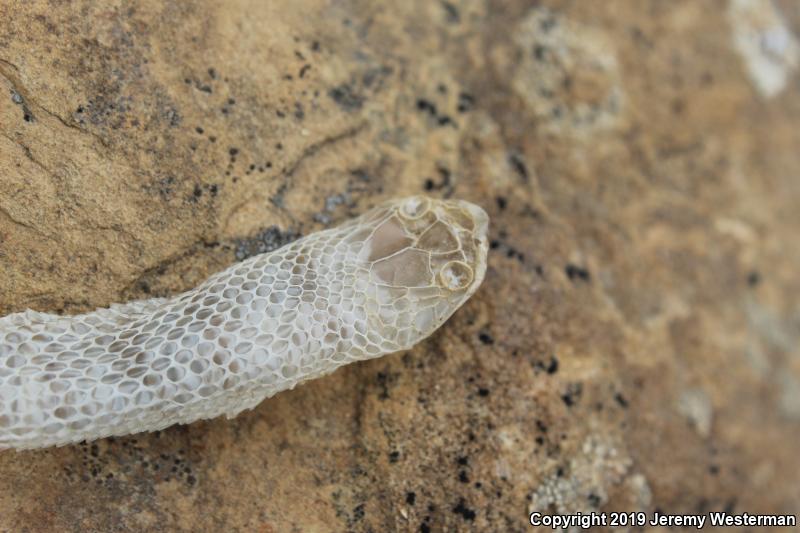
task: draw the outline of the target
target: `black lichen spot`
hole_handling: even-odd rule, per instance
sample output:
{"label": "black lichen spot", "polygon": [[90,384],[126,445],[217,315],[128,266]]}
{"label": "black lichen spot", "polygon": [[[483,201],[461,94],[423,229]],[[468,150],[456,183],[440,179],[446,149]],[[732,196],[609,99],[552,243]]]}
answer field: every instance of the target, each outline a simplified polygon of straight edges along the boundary
{"label": "black lichen spot", "polygon": [[464,113],[469,111],[473,108],[474,104],[474,97],[466,92],[461,92],[458,97],[457,110],[460,113]]}
{"label": "black lichen spot", "polygon": [[478,391],[479,396],[484,397],[485,397],[489,396],[490,392],[490,390],[482,387],[483,388],[479,388]]}
{"label": "black lichen spot", "polygon": [[534,362],[533,365],[536,370],[545,372],[550,375],[554,374],[558,371],[559,365],[559,361],[555,356],[551,356],[550,360],[548,362],[538,361]]}
{"label": "black lichen spot", "polygon": [[380,82],[393,72],[392,68],[384,65],[378,67],[374,67],[366,70],[361,77],[361,83],[366,89],[374,86]]}
{"label": "black lichen spot", "polygon": [[565,268],[565,272],[568,278],[572,281],[578,280],[588,282],[591,278],[589,271],[583,268],[573,264],[568,264]]}
{"label": "black lichen spot", "polygon": [[353,521],[359,521],[363,519],[365,515],[365,505],[364,503],[360,503],[353,508]]}
{"label": "black lichen spot", "polygon": [[[276,226],[271,226],[263,230],[251,238],[239,239],[236,242],[235,256],[239,261],[255,255],[272,251],[277,249],[295,240],[301,235],[291,230],[283,232]],[[216,195],[216,185],[213,185],[212,195]]]}
{"label": "black lichen spot", "polygon": [[437,109],[436,105],[429,101],[425,99],[418,99],[416,105],[418,110],[427,113],[433,117],[437,117]]}
{"label": "black lichen spot", "polygon": [[437,182],[430,178],[426,178],[423,184],[423,186],[426,191],[437,190],[445,190],[444,196],[447,197],[452,193],[453,188],[451,176],[451,171],[447,168],[441,165],[437,165],[436,170],[440,178]]}
{"label": "black lichen spot", "polygon": [[235,158],[239,152],[238,148],[234,147],[230,147],[228,151],[231,158]]}
{"label": "black lichen spot", "polygon": [[446,21],[451,24],[456,24],[460,22],[460,15],[459,11],[456,6],[451,3],[447,1],[442,1],[442,6],[445,12],[446,17]]}
{"label": "black lichen spot", "polygon": [[381,400],[385,400],[390,398],[389,392],[389,388],[391,384],[396,376],[390,374],[386,372],[378,372],[376,375],[376,380],[377,384],[381,391],[378,397]]}
{"label": "black lichen spot", "polygon": [[470,481],[469,477],[466,471],[464,470],[460,470],[458,478],[461,483],[469,483]]}
{"label": "black lichen spot", "polygon": [[365,99],[362,95],[357,94],[350,85],[345,83],[330,90],[328,94],[334,101],[339,106],[346,111],[354,111],[361,108]]}
{"label": "black lichen spot", "polygon": [[598,495],[594,493],[590,493],[587,497],[587,501],[592,507],[597,508],[599,507],[602,501],[599,495]]}
{"label": "black lichen spot", "polygon": [[511,153],[508,157],[508,161],[512,168],[524,182],[528,182],[529,178],[529,172],[525,163],[523,159],[519,155],[515,153]]}
{"label": "black lichen spot", "polygon": [[298,74],[299,79],[300,78],[304,78],[305,74],[311,69],[311,65],[307,64],[306,64],[301,67],[301,68]]}
{"label": "black lichen spot", "polygon": [[295,102],[295,109],[294,114],[295,118],[302,121],[305,116],[304,108],[300,102]]}
{"label": "black lichen spot", "polygon": [[22,107],[23,115],[23,120],[26,122],[33,122],[35,119],[29,108],[27,106],[25,102],[23,97],[17,91],[11,90],[11,99],[13,103]]}
{"label": "black lichen spot", "polygon": [[468,507],[464,498],[460,498],[456,506],[453,507],[452,511],[456,514],[460,515],[463,519],[469,521],[473,521],[476,517],[476,512]]}
{"label": "black lichen spot", "polygon": [[560,397],[567,407],[572,407],[576,404],[580,397],[582,393],[582,385],[579,383],[572,383],[568,385],[566,390],[564,394]]}
{"label": "black lichen spot", "polygon": [[492,336],[487,332],[483,331],[484,332],[480,332],[478,336],[481,343],[485,345],[492,345],[494,344],[494,340]]}
{"label": "black lichen spot", "polygon": [[623,408],[627,408],[629,405],[629,403],[625,397],[620,393],[616,393],[614,396],[615,401]]}
{"label": "black lichen spot", "polygon": [[416,500],[416,496],[415,492],[411,491],[410,491],[406,493],[406,502],[410,505],[415,505]]}
{"label": "black lichen spot", "polygon": [[195,130],[198,134],[202,134],[204,133],[204,129],[203,128],[198,126],[198,127],[195,128]]}
{"label": "black lichen spot", "polygon": [[149,192],[158,194],[164,201],[169,201],[172,197],[174,192],[174,188],[176,181],[174,176],[168,176],[161,179],[154,183],[145,186],[145,189]]}
{"label": "black lichen spot", "polygon": [[182,118],[179,112],[175,108],[171,108],[166,110],[163,117],[167,120],[168,124],[172,127],[178,126],[181,122]]}
{"label": "black lichen spot", "polygon": [[400,453],[399,451],[393,451],[388,454],[390,464],[391,463],[396,463],[399,461]]}
{"label": "black lichen spot", "polygon": [[416,106],[419,111],[429,116],[440,126],[455,125],[454,121],[447,115],[440,115],[436,105],[427,99],[419,98],[416,103]]}
{"label": "black lichen spot", "polygon": [[498,196],[497,198],[496,196],[496,201],[497,205],[500,210],[505,210],[507,206],[507,200],[506,198],[502,196]]}
{"label": "black lichen spot", "polygon": [[217,79],[217,75],[216,71],[213,67],[208,69],[208,74],[211,79]]}
{"label": "black lichen spot", "polygon": [[372,181],[372,177],[367,169],[361,168],[357,168],[350,171],[351,176],[359,181],[364,183],[368,183]]}

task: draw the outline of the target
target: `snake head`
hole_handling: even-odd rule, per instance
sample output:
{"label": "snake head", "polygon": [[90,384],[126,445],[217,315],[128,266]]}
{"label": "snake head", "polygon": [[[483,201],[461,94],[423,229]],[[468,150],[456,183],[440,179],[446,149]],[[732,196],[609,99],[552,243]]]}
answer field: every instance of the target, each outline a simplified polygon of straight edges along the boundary
{"label": "snake head", "polygon": [[371,324],[381,336],[397,345],[397,349],[405,349],[432,333],[475,292],[485,276],[488,245],[488,214],[478,206],[462,200],[442,200],[416,196],[386,203],[363,215],[357,225],[364,241],[358,256],[370,273],[366,305]]}

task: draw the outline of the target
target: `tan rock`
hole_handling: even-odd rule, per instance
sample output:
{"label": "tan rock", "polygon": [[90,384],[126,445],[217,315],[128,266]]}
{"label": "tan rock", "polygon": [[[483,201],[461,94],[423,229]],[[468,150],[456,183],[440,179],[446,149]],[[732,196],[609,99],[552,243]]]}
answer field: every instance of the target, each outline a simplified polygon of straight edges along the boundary
{"label": "tan rock", "polygon": [[749,24],[742,14],[764,2],[736,1],[729,10],[709,2],[531,2],[198,1],[188,2],[3,2],[0,17],[0,314],[31,309],[72,314],[119,301],[177,293],[239,259],[352,216],[389,197],[418,193],[465,198],[485,206],[492,218],[490,265],[484,287],[435,336],[409,352],[353,366],[265,402],[248,414],[148,434],[44,451],[0,454],[0,531],[524,531],[537,504],[562,512],[594,509],[688,513],[729,508],[741,513],[796,512],[800,499],[796,445],[800,436],[800,278],[799,111],[796,51],[798,12],[791,2],[773,1],[763,20]]}

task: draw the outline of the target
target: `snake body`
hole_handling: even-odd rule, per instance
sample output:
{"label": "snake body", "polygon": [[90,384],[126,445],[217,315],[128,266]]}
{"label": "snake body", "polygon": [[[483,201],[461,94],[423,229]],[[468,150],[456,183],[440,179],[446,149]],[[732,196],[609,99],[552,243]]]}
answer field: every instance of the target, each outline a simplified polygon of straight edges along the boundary
{"label": "snake body", "polygon": [[230,418],[279,392],[328,373],[345,364],[408,349],[438,328],[479,287],[486,269],[488,215],[480,208],[467,202],[414,197],[387,202],[335,228],[313,233],[277,250],[250,258],[211,276],[199,286],[175,297],[136,301],[79,315],[63,316],[27,311],[0,318],[0,448],[37,448],[160,429],[224,415]]}

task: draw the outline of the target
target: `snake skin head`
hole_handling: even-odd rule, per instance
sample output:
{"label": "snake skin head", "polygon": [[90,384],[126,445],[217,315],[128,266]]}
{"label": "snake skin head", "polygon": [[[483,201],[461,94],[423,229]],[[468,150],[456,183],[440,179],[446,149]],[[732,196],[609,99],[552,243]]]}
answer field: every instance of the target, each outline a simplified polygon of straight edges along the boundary
{"label": "snake skin head", "polygon": [[462,200],[441,200],[417,196],[388,202],[363,215],[360,225],[364,239],[359,258],[368,264],[371,284],[376,288],[374,296],[367,303],[369,322],[382,337],[394,341],[400,349],[405,349],[433,332],[478,288],[485,274],[488,245],[488,215],[478,206]]}

